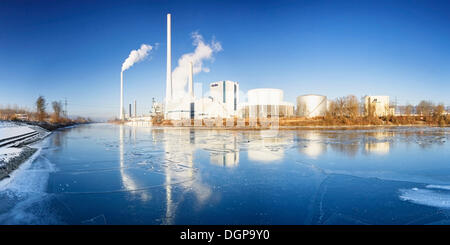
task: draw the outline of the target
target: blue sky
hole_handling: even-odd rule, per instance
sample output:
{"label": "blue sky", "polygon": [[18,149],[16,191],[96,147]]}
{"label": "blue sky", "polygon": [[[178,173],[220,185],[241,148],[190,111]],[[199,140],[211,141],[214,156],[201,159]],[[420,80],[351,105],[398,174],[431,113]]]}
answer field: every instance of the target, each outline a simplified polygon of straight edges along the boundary
{"label": "blue sky", "polygon": [[172,57],[173,69],[180,55],[193,51],[191,32],[198,31],[208,43],[213,39],[221,43],[223,50],[214,55],[214,61],[205,63],[211,72],[195,75],[194,82],[202,82],[204,91],[210,82],[221,80],[239,81],[241,90],[246,91],[253,88],[270,87],[284,89],[285,100],[294,102],[297,95],[312,93],[327,95],[330,99],[351,94],[360,97],[367,94],[388,95],[399,103],[417,103],[423,99],[450,104],[450,1],[403,1],[399,0],[353,1],[336,0],[332,1],[124,1],[0,1],[0,105],[18,105],[32,109],[37,96],[43,95],[50,101],[68,99],[69,114],[101,118],[110,118],[118,115],[121,65],[131,51],[144,43],[153,45],[159,42],[159,47],[144,61],[135,65],[125,72],[125,105],[137,99],[139,113],[150,110],[152,97],[162,101],[165,87],[166,13],[172,13]]}

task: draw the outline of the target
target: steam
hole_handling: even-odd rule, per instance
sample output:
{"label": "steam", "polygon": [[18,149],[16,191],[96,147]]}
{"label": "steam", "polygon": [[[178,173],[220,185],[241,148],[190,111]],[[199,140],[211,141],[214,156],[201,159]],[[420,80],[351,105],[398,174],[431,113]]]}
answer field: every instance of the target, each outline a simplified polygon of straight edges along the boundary
{"label": "steam", "polygon": [[130,53],[128,58],[126,59],[122,65],[122,69],[121,72],[123,72],[133,66],[134,64],[139,62],[143,60],[148,56],[150,52],[153,48],[151,45],[143,44],[142,44],[140,48],[137,50],[132,50]]}
{"label": "steam", "polygon": [[199,33],[196,32],[192,33],[193,43],[195,47],[194,52],[185,54],[180,57],[178,61],[178,66],[173,70],[172,74],[172,78],[173,94],[174,98],[186,96],[185,88],[187,84],[189,77],[189,63],[192,62],[193,66],[193,73],[197,74],[201,72],[210,72],[209,68],[203,66],[203,62],[206,60],[213,60],[213,54],[222,50],[221,44],[214,40],[209,44],[204,42],[203,37]]}

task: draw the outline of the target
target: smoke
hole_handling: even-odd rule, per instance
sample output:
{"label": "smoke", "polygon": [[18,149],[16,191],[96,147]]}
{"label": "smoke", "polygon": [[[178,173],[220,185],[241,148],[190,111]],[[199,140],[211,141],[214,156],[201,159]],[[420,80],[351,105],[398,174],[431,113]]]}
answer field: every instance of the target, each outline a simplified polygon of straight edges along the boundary
{"label": "smoke", "polygon": [[123,72],[133,66],[134,64],[139,62],[143,60],[148,56],[150,52],[153,48],[151,45],[143,44],[142,44],[140,48],[137,50],[132,50],[127,58],[122,65],[122,72]]}
{"label": "smoke", "polygon": [[207,60],[213,61],[213,54],[222,50],[221,44],[213,39],[210,44],[204,42],[203,38],[198,32],[192,33],[193,44],[195,48],[194,52],[185,54],[180,57],[178,61],[178,66],[173,70],[172,75],[172,80],[173,94],[174,98],[182,97],[186,94],[185,90],[189,77],[189,63],[192,62],[193,66],[193,73],[197,74],[201,72],[210,72],[209,68],[203,66],[203,62]]}

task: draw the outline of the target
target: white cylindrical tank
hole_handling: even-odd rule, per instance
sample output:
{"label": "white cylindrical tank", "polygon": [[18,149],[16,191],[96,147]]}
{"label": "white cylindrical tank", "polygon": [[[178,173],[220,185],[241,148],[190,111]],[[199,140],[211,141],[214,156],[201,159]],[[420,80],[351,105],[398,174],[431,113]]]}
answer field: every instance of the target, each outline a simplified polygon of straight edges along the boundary
{"label": "white cylindrical tank", "polygon": [[297,115],[299,116],[310,117],[325,116],[325,115],[327,111],[327,96],[308,94],[310,95],[306,95],[298,96],[297,99]]}
{"label": "white cylindrical tank", "polygon": [[283,101],[283,91],[280,89],[265,88],[262,88],[258,89],[253,89],[248,91],[248,104],[251,105],[281,105]]}
{"label": "white cylindrical tank", "polygon": [[283,104],[283,91],[279,89],[265,88],[261,88],[259,89],[253,89],[248,91],[248,102],[249,114],[248,112],[250,118],[264,118],[276,116],[280,116],[280,108]]}

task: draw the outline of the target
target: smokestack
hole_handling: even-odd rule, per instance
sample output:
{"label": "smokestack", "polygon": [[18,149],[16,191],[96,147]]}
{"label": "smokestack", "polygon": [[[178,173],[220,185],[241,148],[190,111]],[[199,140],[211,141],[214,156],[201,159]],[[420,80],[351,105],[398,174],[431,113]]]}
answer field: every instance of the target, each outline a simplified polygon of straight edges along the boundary
{"label": "smokestack", "polygon": [[189,62],[190,65],[189,70],[190,68],[189,73],[190,71],[189,76],[189,95],[192,97],[190,98],[194,98],[193,83],[193,66],[192,62]]}
{"label": "smokestack", "polygon": [[131,104],[130,102],[129,107],[129,117],[130,119],[132,117],[132,113],[131,108],[132,110]]}
{"label": "smokestack", "polygon": [[134,104],[134,116],[136,119],[137,115],[137,103],[135,99]]}
{"label": "smokestack", "polygon": [[[171,100],[172,100],[172,85],[171,66],[171,13],[167,14],[167,61],[166,80],[166,105]],[[167,106],[166,106],[166,110],[167,110]]]}
{"label": "smokestack", "polygon": [[124,118],[124,113],[123,108],[124,110],[123,99],[123,72],[121,72],[121,77],[120,92],[121,90],[120,99],[120,120],[123,120]]}

